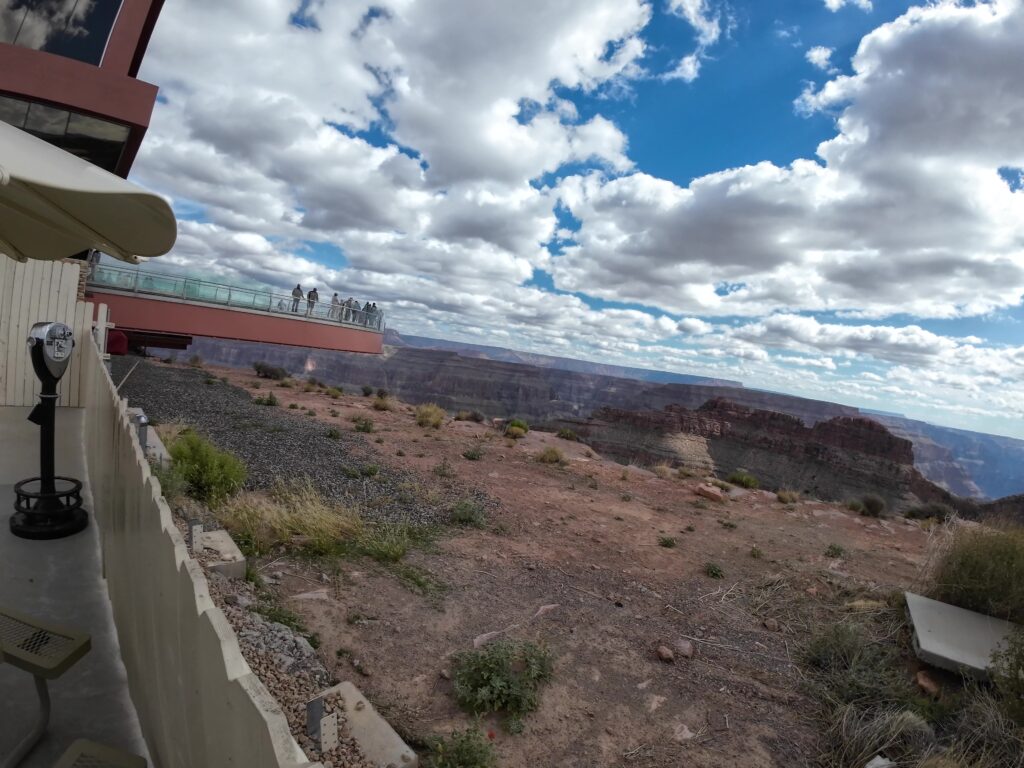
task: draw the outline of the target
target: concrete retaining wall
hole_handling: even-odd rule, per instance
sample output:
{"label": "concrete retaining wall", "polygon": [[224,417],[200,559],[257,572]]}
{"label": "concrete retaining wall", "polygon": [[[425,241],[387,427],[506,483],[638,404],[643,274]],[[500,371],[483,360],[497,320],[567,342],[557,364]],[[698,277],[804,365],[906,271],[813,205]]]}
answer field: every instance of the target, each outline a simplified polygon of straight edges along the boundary
{"label": "concrete retaining wall", "polygon": [[83,404],[86,409],[86,459],[100,533],[104,570],[131,694],[155,765],[159,768],[206,766],[249,768],[294,768],[311,765],[295,741],[279,706],[242,658],[234,632],[221,611],[212,603],[201,567],[190,556],[138,444],[136,431],[103,365],[100,350],[89,333],[75,351],[82,368]]}

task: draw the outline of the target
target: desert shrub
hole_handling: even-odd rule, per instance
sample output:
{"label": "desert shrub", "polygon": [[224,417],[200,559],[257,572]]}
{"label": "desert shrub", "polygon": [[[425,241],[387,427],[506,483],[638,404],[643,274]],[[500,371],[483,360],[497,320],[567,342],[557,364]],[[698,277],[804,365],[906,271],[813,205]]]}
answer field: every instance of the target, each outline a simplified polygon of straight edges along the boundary
{"label": "desert shrub", "polygon": [[763,551],[757,546],[753,546],[749,552],[749,556],[753,559],[763,559],[764,555]]}
{"label": "desert shrub", "polygon": [[749,489],[755,489],[759,487],[759,482],[756,477],[744,470],[736,470],[729,475],[726,479],[729,483]]}
{"label": "desert shrub", "polygon": [[847,509],[855,513],[862,515],[866,514],[866,508],[862,501],[858,499],[851,499],[844,502]]}
{"label": "desert shrub", "polygon": [[811,687],[819,699],[836,708],[846,705],[883,708],[901,706],[909,702],[911,698],[893,646],[873,642],[867,631],[862,625],[854,623],[834,623],[824,625],[813,634],[800,653],[809,670]]}
{"label": "desert shrub", "polygon": [[577,433],[573,430],[569,428],[560,428],[557,433],[557,437],[563,439],[571,441],[577,441],[578,437]]}
{"label": "desert shrub", "polygon": [[280,401],[273,392],[268,392],[266,396],[253,398],[253,403],[258,405],[274,407],[278,406]]}
{"label": "desert shrub", "polygon": [[433,403],[418,405],[415,409],[415,421],[418,426],[426,428],[428,427],[436,429],[440,428],[446,416],[445,410]]}
{"label": "desert shrub", "polygon": [[328,501],[308,479],[290,484],[278,483],[267,493],[242,493],[215,510],[217,518],[237,541],[247,543],[247,548],[254,554],[266,553],[279,546],[298,546],[315,554],[328,554],[358,537],[363,528],[362,520],[357,512],[347,507]]}
{"label": "desert shrub", "polygon": [[518,427],[508,427],[505,432],[506,436],[514,440],[520,439],[525,436],[526,432]]}
{"label": "desert shrub", "polygon": [[286,379],[277,384],[282,388],[293,388],[293,384],[291,380]]}
{"label": "desert shrub", "polygon": [[656,476],[662,479],[667,479],[671,476],[672,472],[671,467],[667,464],[660,464],[655,466],[653,470]]}
{"label": "desert shrub", "polygon": [[506,424],[506,430],[513,428],[517,428],[522,430],[523,434],[529,433],[529,426],[527,422],[520,418],[513,418]]}
{"label": "desert shrub", "polygon": [[552,674],[552,660],[547,650],[533,643],[499,640],[481,648],[456,654],[453,658],[452,681],[453,693],[458,704],[470,713],[477,714],[499,713],[504,714],[506,727],[511,733],[521,730],[521,717],[537,709],[539,686],[550,679]]}
{"label": "desert shrub", "polygon": [[[1008,715],[1005,703],[980,686],[969,686],[960,698],[955,724],[955,737],[948,752],[962,759],[962,765],[968,765],[972,768],[1024,768],[1024,729]],[[934,768],[946,768],[939,765]]]}
{"label": "desert shrub", "polygon": [[326,393],[330,398],[335,399],[340,398],[343,394],[342,388],[333,386],[326,389]]}
{"label": "desert shrub", "polygon": [[481,412],[473,410],[460,410],[455,414],[454,419],[457,421],[470,421],[478,423],[482,423],[485,417]]}
{"label": "desert shrub", "polygon": [[201,357],[197,354],[193,354],[188,361],[188,366],[196,368],[201,368],[203,365],[203,361]]}
{"label": "desert shrub", "polygon": [[374,388],[368,385],[364,385],[362,388],[362,393],[364,397],[370,397],[374,392]]}
{"label": "desert shrub", "polygon": [[220,450],[189,428],[180,433],[168,449],[175,465],[179,468],[187,484],[189,495],[212,506],[217,505],[240,490],[247,476],[247,471],[243,463],[231,454]]}
{"label": "desert shrub", "polygon": [[406,455],[403,449],[397,449],[395,455],[399,457],[403,457]]}
{"label": "desert shrub", "polygon": [[376,389],[376,394],[378,398],[387,399],[390,395],[389,391],[385,388],[381,387]]}
{"label": "desert shrub", "polygon": [[357,541],[357,552],[380,562],[387,563],[395,563],[402,559],[415,542],[412,528],[408,524],[396,523],[380,523],[371,527],[364,528]]}
{"label": "desert shrub", "polygon": [[904,512],[904,516],[911,519],[936,519],[942,521],[946,520],[954,515],[955,511],[950,505],[939,502],[930,502],[909,509]]}
{"label": "desert shrub", "polygon": [[835,558],[841,557],[845,554],[845,550],[841,545],[834,543],[828,545],[824,553],[826,557]]}
{"label": "desert shrub", "polygon": [[658,545],[665,548],[673,548],[676,546],[677,542],[675,538],[670,536],[661,536],[658,540]]}
{"label": "desert shrub", "polygon": [[456,472],[447,458],[443,458],[438,464],[433,467],[432,471],[437,477],[444,478],[451,478],[456,476]]}
{"label": "desert shrub", "polygon": [[466,459],[472,461],[477,461],[482,459],[483,455],[482,449],[478,446],[474,446],[462,452],[462,456]]}
{"label": "desert shrub", "polygon": [[720,565],[708,561],[704,566],[704,574],[710,578],[719,579],[724,578],[724,572]]}
{"label": "desert shrub", "polygon": [[863,710],[850,706],[838,709],[833,717],[827,740],[831,748],[833,764],[861,768],[879,754],[898,761],[898,765],[918,765],[918,761],[929,755],[936,748],[936,737],[932,728],[921,716],[909,711],[896,708],[887,708],[880,710]]}
{"label": "desert shrub", "polygon": [[1019,624],[1024,623],[1024,528],[1016,526],[1001,528],[958,529],[939,557],[931,575],[933,586],[930,591],[931,597],[971,610],[987,614]]}
{"label": "desert shrub", "polygon": [[297,410],[300,406],[298,404],[293,402],[288,405],[288,408],[293,410]]}
{"label": "desert shrub", "polygon": [[479,504],[471,500],[462,500],[454,505],[450,514],[450,520],[453,524],[481,528],[485,527],[486,523],[486,514]]}
{"label": "desert shrub", "polygon": [[325,433],[325,435],[328,439],[337,440],[341,438],[341,431],[334,427],[330,427]]}
{"label": "desert shrub", "polygon": [[779,502],[786,504],[794,504],[800,501],[801,496],[799,492],[790,490],[779,490],[776,495]]}
{"label": "desert shrub", "polygon": [[1007,715],[1020,726],[1024,726],[1024,629],[1017,629],[994,656],[992,668],[994,683],[1000,695],[1002,706]]}
{"label": "desert shrub", "polygon": [[169,501],[185,496],[189,488],[183,472],[181,468],[172,461],[165,465],[160,462],[156,462],[151,465],[152,473],[160,483],[162,495]]}
{"label": "desert shrub", "polygon": [[359,471],[360,476],[365,477],[376,477],[379,473],[379,466],[375,464],[368,464],[361,467]]}
{"label": "desert shrub", "polygon": [[303,391],[307,393],[316,391],[319,387],[311,381],[307,381],[303,387]]}
{"label": "desert shrub", "polygon": [[307,379],[308,384],[314,387],[319,388],[324,386],[323,382],[319,381],[316,377],[310,376]]}
{"label": "desert shrub", "polygon": [[438,737],[429,742],[430,751],[425,760],[426,768],[493,768],[497,764],[492,744],[477,730],[470,728],[463,731],[453,731],[447,739]]}
{"label": "desert shrub", "polygon": [[562,453],[557,447],[549,446],[536,455],[536,459],[538,462],[546,464],[562,464],[565,460],[564,456]]}
{"label": "desert shrub", "polygon": [[865,494],[860,500],[863,507],[862,515],[873,517],[880,517],[885,512],[886,506],[885,500],[880,496],[876,494]]}
{"label": "desert shrub", "polygon": [[389,398],[379,396],[374,399],[372,406],[376,411],[392,411],[394,407],[393,404]]}
{"label": "desert shrub", "polygon": [[354,417],[353,419],[355,431],[363,433],[372,433],[374,430],[374,424],[371,418],[365,417]]}

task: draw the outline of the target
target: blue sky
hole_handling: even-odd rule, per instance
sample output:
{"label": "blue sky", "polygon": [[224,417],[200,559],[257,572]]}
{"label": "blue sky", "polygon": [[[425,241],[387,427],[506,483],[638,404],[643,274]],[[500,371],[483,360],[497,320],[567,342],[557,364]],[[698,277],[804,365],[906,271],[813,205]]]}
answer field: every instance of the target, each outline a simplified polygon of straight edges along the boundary
{"label": "blue sky", "polygon": [[142,74],[162,91],[134,177],[172,198],[181,223],[179,244],[160,268],[201,272],[218,279],[285,288],[297,283],[378,300],[399,331],[740,380],[748,385],[900,413],[953,426],[1024,437],[1024,188],[1024,137],[1017,127],[1024,112],[1024,7],[1021,0],[924,4],[839,0],[763,3],[709,0],[525,0],[517,4],[436,0],[347,3],[269,0],[256,11],[238,0],[215,4],[184,0],[165,7]]}

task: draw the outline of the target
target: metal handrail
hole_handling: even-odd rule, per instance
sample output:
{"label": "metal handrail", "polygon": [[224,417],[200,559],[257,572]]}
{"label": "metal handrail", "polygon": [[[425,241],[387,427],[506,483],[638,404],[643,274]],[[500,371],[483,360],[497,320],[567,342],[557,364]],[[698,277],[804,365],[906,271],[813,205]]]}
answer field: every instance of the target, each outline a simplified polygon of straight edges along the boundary
{"label": "metal handrail", "polygon": [[87,282],[90,286],[103,287],[135,293],[170,297],[192,302],[263,311],[304,319],[314,319],[383,333],[385,325],[383,310],[369,311],[341,304],[332,305],[329,299],[310,302],[304,297],[300,299],[290,295],[255,289],[249,289],[192,278],[99,264],[93,268]]}

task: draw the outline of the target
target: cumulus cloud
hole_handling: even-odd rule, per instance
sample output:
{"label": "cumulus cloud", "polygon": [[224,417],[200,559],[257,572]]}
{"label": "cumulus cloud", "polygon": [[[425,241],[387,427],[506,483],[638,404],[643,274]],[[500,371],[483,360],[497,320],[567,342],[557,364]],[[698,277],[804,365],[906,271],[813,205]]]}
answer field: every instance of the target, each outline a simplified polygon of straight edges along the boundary
{"label": "cumulus cloud", "polygon": [[[661,76],[664,80],[680,79],[692,83],[699,75],[702,62],[706,57],[708,49],[720,40],[723,34],[723,21],[721,11],[713,9],[709,0],[669,0],[668,5],[669,12],[685,19],[694,30],[697,46],[694,52],[679,59],[673,68]],[[727,18],[726,31],[731,23]]]}
{"label": "cumulus cloud", "polygon": [[866,12],[870,12],[873,8],[872,0],[824,0],[825,5],[828,10],[835,12],[847,5],[855,6]]}
{"label": "cumulus cloud", "polygon": [[836,71],[832,64],[831,59],[834,49],[823,46],[813,46],[806,51],[805,57],[808,62],[820,70],[831,73]]}

